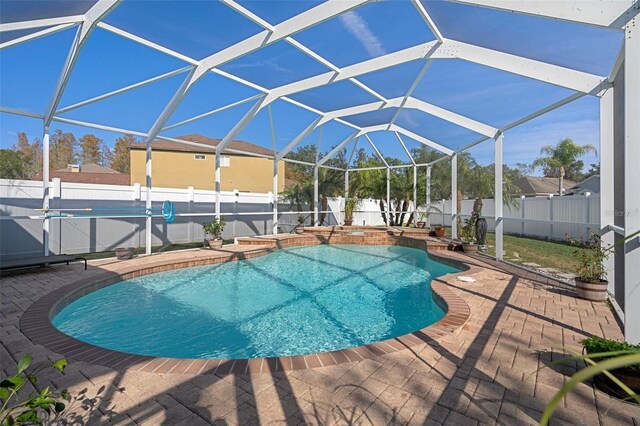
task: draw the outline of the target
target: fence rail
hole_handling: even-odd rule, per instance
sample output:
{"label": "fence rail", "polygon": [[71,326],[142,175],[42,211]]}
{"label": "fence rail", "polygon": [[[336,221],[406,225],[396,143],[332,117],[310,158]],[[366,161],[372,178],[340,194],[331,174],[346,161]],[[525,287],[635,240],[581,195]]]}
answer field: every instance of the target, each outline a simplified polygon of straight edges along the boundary
{"label": "fence rail", "polygon": [[[140,209],[140,214],[89,216],[80,215],[63,218],[52,218],[50,234],[51,250],[55,253],[81,253],[110,250],[123,246],[139,247],[145,244],[146,194],[139,185],[127,186],[63,183],[55,178],[52,183],[50,210],[62,209],[109,208]],[[576,237],[587,237],[590,230],[597,230],[599,219],[599,195],[520,199],[520,208],[505,208],[504,227],[506,233],[558,240],[564,239],[565,231]],[[22,255],[41,253],[43,214],[34,214],[42,205],[42,181],[0,180],[0,233],[2,237],[0,255]],[[202,219],[215,216],[216,192],[189,188],[154,188],[151,194],[153,207],[159,207],[164,200],[172,200],[176,209],[176,221],[169,225],[158,216],[152,219],[152,245],[198,242],[203,240]],[[223,234],[224,238],[270,234],[273,229],[273,207],[274,197],[272,193],[246,193],[234,191],[220,193],[221,215],[227,218],[227,225]],[[303,224],[312,225],[314,212],[311,206],[303,206],[303,211],[295,211],[288,203],[278,203],[278,227],[281,232],[291,232],[302,216]],[[362,201],[353,218],[356,225],[384,225],[383,219],[378,200],[368,199]],[[431,224],[449,226],[451,222],[451,201],[433,203],[429,217]],[[317,212],[325,217],[325,224],[334,225],[343,221],[344,198],[328,199],[328,210]],[[494,200],[483,200],[483,214],[487,219],[489,230],[494,230]],[[469,217],[474,200],[463,200],[461,217]],[[412,204],[404,216],[408,217],[413,211]]]}

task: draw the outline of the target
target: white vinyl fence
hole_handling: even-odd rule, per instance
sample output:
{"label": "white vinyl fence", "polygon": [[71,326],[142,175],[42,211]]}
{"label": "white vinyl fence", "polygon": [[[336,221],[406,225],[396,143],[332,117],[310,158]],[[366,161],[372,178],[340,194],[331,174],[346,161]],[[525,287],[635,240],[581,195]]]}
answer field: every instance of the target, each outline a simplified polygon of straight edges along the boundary
{"label": "white vinyl fence", "polygon": [[[112,250],[117,247],[140,247],[144,245],[146,191],[138,185],[129,186],[63,183],[54,178],[51,187],[51,209],[101,209],[90,213],[101,217],[74,217],[62,219],[51,219],[50,246],[53,253],[86,253]],[[587,238],[590,230],[597,231],[599,227],[599,195],[520,199],[520,208],[505,208],[505,233],[563,241],[565,232],[576,238]],[[42,235],[43,219],[38,219],[42,214],[42,182],[0,179],[0,255],[34,255],[42,252]],[[152,246],[203,241],[202,224],[211,220],[215,214],[215,191],[192,189],[154,188],[152,192],[153,208],[160,208],[164,200],[170,200],[175,204],[176,218],[174,223],[168,224],[160,217],[153,219]],[[221,212],[228,222],[222,237],[229,238],[271,234],[273,229],[273,193],[221,192]],[[278,232],[291,233],[302,216],[307,227],[313,224],[313,207],[305,206],[300,214],[288,204],[280,202],[278,206]],[[384,225],[377,200],[367,199],[362,201],[354,215],[354,225]],[[433,202],[430,215],[431,225],[451,224],[451,201]],[[330,199],[325,224],[333,225],[343,223],[344,198]],[[494,200],[484,200],[482,214],[487,220],[490,231],[494,228]],[[469,217],[474,200],[463,200],[462,217]],[[129,211],[116,210],[124,208],[133,209]],[[408,215],[414,209],[410,205]]]}
{"label": "white vinyl fence", "polygon": [[[520,235],[552,240],[566,240],[565,233],[574,238],[588,238],[590,232],[598,232],[600,219],[600,199],[599,194],[584,195],[525,198],[519,199],[519,207],[504,207],[504,233],[509,234]],[[451,226],[451,200],[440,201],[432,204],[431,225],[440,225]],[[494,199],[483,199],[482,215],[487,221],[489,230],[494,231]],[[469,218],[475,200],[463,200],[461,214],[462,219]]]}
{"label": "white vinyl fence", "polygon": [[[54,179],[51,186],[50,211],[55,214],[55,209],[77,209],[94,208],[94,212],[78,212],[76,217],[60,219],[50,219],[50,248],[53,253],[82,253],[106,251],[119,247],[142,247],[145,241],[145,216],[146,190],[138,185],[131,186],[66,183]],[[43,219],[37,219],[41,214],[43,188],[41,181],[8,180],[0,179],[0,256],[36,255],[42,252]],[[161,217],[153,218],[152,242],[153,246],[203,241],[202,224],[211,220],[215,215],[215,191],[192,189],[154,188],[152,192],[153,208],[160,208],[163,201],[169,200],[174,203],[176,214],[175,222],[168,224]],[[273,193],[221,192],[221,211],[227,222],[223,235],[225,239],[239,237],[271,234],[273,229]],[[298,222],[298,212],[291,212],[290,205],[281,203],[278,207],[278,223],[281,232],[291,232]],[[325,222],[329,224],[337,224],[339,213],[328,212]],[[313,215],[309,206],[305,206],[305,223],[311,226]],[[98,217],[81,217],[82,213]]]}

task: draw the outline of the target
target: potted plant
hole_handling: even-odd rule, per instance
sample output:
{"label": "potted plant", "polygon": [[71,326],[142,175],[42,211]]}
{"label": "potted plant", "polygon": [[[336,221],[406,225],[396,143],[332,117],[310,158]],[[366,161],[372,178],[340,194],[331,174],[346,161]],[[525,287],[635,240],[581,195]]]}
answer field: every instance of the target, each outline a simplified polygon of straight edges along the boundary
{"label": "potted plant", "polygon": [[574,271],[576,274],[575,281],[578,297],[584,299],[592,301],[603,301],[607,298],[608,282],[606,279],[607,273],[603,263],[609,256],[613,247],[604,247],[601,243],[601,236],[595,233],[591,233],[588,239],[581,238],[577,239],[571,238],[566,232],[565,235],[571,245],[578,248],[573,252],[577,263]]}
{"label": "potted plant", "polygon": [[426,221],[429,215],[429,213],[425,211],[418,211],[418,220],[416,224],[418,228],[420,228],[424,229],[426,225]]}
{"label": "potted plant", "polygon": [[[618,356],[624,353],[640,353],[640,345],[634,345],[624,342],[592,336],[579,342],[583,345],[584,350],[591,360],[598,362]],[[637,394],[640,394],[640,363],[630,364],[620,368],[608,370],[613,376]],[[628,398],[628,394],[608,376],[603,373],[594,376],[594,381],[599,388],[608,393],[621,398]]]}
{"label": "potted plant", "polygon": [[225,225],[225,218],[223,217],[215,218],[210,222],[203,224],[203,228],[205,235],[205,243],[211,248],[217,248],[221,247],[223,242],[222,237],[222,233],[224,229]]}
{"label": "potted plant", "polygon": [[345,215],[344,222],[345,226],[351,226],[353,222],[353,214],[355,210],[358,206],[360,202],[359,198],[351,197],[345,199],[344,204],[344,209]]}
{"label": "potted plant", "polygon": [[299,214],[297,218],[298,224],[295,228],[296,233],[300,234],[304,233],[305,216],[303,214]]}
{"label": "potted plant", "polygon": [[466,219],[464,223],[459,232],[459,236],[463,242],[463,248],[464,252],[477,252],[478,248],[476,242],[475,221],[471,219]]}
{"label": "potted plant", "polygon": [[119,260],[125,260],[132,259],[132,258],[134,254],[134,247],[120,247],[115,249],[116,258]]}
{"label": "potted plant", "polygon": [[436,237],[440,237],[441,238],[445,236],[446,230],[444,226],[439,226],[435,228],[435,233]]}

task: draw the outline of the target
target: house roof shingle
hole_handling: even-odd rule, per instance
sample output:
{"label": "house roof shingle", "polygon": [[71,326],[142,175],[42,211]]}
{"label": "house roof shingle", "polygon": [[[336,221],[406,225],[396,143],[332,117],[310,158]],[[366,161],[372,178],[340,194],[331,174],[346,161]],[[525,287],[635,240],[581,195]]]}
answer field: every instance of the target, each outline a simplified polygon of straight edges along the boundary
{"label": "house roof shingle", "polygon": [[[539,177],[527,176],[516,180],[512,183],[522,190],[522,195],[528,196],[545,195],[551,194],[558,195],[558,183],[559,178],[549,177]],[[566,190],[576,185],[576,182],[570,180],[564,179],[563,184],[563,188]]]}
{"label": "house roof shingle", "polygon": [[[210,148],[198,147],[165,140],[154,140],[151,144],[153,150],[175,151],[180,152],[209,153],[214,153],[217,146],[222,140],[218,139],[209,138],[205,136],[197,134],[191,134],[189,135],[179,136],[174,138],[210,146]],[[263,155],[273,155],[273,151],[254,144],[242,141],[232,140],[227,147],[230,149]],[[137,143],[130,146],[131,149],[146,149],[145,143]]]}
{"label": "house roof shingle", "polygon": [[[50,179],[59,178],[62,182],[73,183],[104,184],[107,185],[130,185],[130,176],[116,171],[107,167],[97,165],[92,163],[88,163],[81,166],[80,172],[72,172],[70,167],[50,172]],[[35,180],[42,180],[42,175],[41,173],[34,177]]]}

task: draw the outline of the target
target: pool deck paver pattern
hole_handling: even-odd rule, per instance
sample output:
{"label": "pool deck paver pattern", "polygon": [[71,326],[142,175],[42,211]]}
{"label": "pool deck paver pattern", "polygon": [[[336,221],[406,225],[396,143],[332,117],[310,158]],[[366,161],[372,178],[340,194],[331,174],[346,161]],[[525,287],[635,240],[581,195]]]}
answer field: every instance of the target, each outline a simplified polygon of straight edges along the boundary
{"label": "pool deck paver pattern", "polygon": [[[25,392],[40,390],[47,386],[57,389],[67,388],[74,397],[62,417],[75,424],[242,424],[442,424],[463,425],[486,424],[536,424],[548,400],[579,366],[577,362],[550,365],[570,351],[580,352],[579,340],[592,334],[621,340],[622,333],[607,305],[577,299],[571,289],[561,286],[546,278],[480,257],[447,252],[448,256],[460,259],[477,268],[472,270],[475,284],[452,280],[445,285],[470,306],[470,318],[461,328],[440,338],[424,337],[424,341],[403,350],[330,366],[308,365],[306,369],[273,372],[269,374],[201,374],[208,362],[200,359],[179,367],[166,361],[152,369],[111,368],[70,358],[65,374],[47,370],[35,386],[29,385]],[[74,265],[2,274],[0,292],[2,297],[0,309],[1,333],[0,358],[4,375],[15,371],[16,362],[25,353],[33,354],[35,363],[61,358],[59,354],[30,340],[20,329],[20,317],[37,300],[70,282],[141,264],[160,269],[165,262],[194,261],[212,256],[210,249],[168,253],[124,262],[106,261],[92,262],[88,271]],[[552,424],[611,425],[640,425],[640,407],[614,400],[586,382],[564,399],[554,416]],[[239,245],[226,247],[222,256],[237,255],[257,248]]]}

